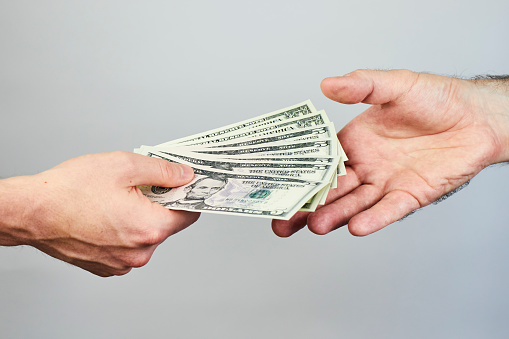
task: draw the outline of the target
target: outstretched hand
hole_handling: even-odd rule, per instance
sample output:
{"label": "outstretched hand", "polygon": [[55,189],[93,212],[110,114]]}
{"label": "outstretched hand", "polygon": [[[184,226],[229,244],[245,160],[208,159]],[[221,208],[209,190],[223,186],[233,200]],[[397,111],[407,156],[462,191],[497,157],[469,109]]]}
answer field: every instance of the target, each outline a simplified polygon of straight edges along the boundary
{"label": "outstretched hand", "polygon": [[463,185],[488,165],[509,160],[509,86],[494,82],[465,80],[401,70],[391,71],[379,71],[359,70],[342,77],[326,78],[321,85],[322,91],[330,99],[345,104],[366,103],[372,106],[351,121],[338,133],[338,137],[349,158],[347,165],[347,175],[338,179],[338,188],[330,191],[326,204],[313,213],[299,212],[290,221],[272,220],[273,231],[280,236],[289,236],[305,226],[317,234],[325,234],[347,224],[351,233],[359,236],[368,235],[402,218],[411,212],[427,205]]}
{"label": "outstretched hand", "polygon": [[9,197],[9,202],[13,207],[22,206],[23,210],[8,214],[20,218],[0,228],[1,245],[16,245],[25,244],[33,246],[50,255],[101,276],[121,275],[127,273],[134,267],[140,267],[148,262],[157,246],[169,236],[185,228],[198,219],[199,213],[170,210],[152,202],[138,190],[138,185],[153,185],[171,187],[183,185],[191,181],[194,176],[192,168],[162,160],[125,152],[115,152],[87,155],[69,160],[49,170],[33,176],[4,179],[0,188],[0,196]]}

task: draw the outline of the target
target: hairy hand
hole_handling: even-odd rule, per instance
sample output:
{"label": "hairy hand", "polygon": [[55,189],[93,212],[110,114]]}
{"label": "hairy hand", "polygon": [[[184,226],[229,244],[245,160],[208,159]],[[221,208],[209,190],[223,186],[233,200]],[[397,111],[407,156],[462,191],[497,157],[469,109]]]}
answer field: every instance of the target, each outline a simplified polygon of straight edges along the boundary
{"label": "hairy hand", "polygon": [[52,169],[31,177],[22,177],[25,185],[32,193],[26,203],[29,207],[22,221],[24,243],[31,245],[54,257],[65,261],[101,276],[120,275],[127,273],[133,268],[145,265],[158,245],[171,235],[185,228],[197,220],[199,213],[169,210],[152,202],[141,193],[137,186],[146,184],[170,187],[175,187],[188,183],[195,176],[190,167],[126,152],[109,153],[88,155],[72,159],[61,164]]}
{"label": "hairy hand", "polygon": [[351,233],[359,236],[368,235],[400,219],[411,212],[429,204],[464,184],[488,165],[508,159],[509,107],[508,86],[501,86],[485,81],[471,81],[401,70],[391,71],[377,71],[359,70],[342,77],[327,78],[321,83],[322,91],[328,98],[344,104],[366,103],[373,105],[349,123],[337,135],[350,160],[347,163],[347,175],[338,179],[338,188],[330,191],[325,205],[313,213],[298,213],[289,221],[273,220],[273,231],[280,236],[289,236],[305,226],[317,234],[325,234],[347,224]]}

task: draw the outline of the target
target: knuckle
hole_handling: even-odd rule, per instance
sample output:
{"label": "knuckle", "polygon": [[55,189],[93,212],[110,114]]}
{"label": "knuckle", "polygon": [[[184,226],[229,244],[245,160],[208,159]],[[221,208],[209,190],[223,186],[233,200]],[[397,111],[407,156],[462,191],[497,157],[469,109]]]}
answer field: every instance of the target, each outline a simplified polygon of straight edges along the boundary
{"label": "knuckle", "polygon": [[115,160],[115,162],[119,169],[125,173],[129,174],[134,172],[136,168],[136,166],[133,158],[131,153],[124,151],[114,151],[116,152],[112,152],[112,156]]}
{"label": "knuckle", "polygon": [[124,255],[123,258],[117,258],[114,263],[109,264],[108,270],[108,274],[117,276],[120,275],[124,275],[128,273],[132,268],[132,266],[128,263],[129,259]]}
{"label": "knuckle", "polygon": [[92,271],[90,272],[98,276],[103,278],[107,278],[112,276],[115,274],[108,272],[96,272]]}
{"label": "knuckle", "polygon": [[145,266],[149,261],[151,257],[151,253],[149,253],[145,251],[145,252],[140,253],[135,256],[131,258],[130,262],[130,266],[133,267],[137,268]]}
{"label": "knuckle", "polygon": [[352,77],[366,77],[370,71],[371,70],[363,69],[358,69],[349,73],[349,76]]}
{"label": "knuckle", "polygon": [[90,270],[90,272],[94,274],[103,278],[107,278],[109,277],[127,274],[131,269],[132,268],[124,265],[106,265],[106,267],[96,270]]}
{"label": "knuckle", "polygon": [[160,243],[164,240],[163,232],[161,230],[154,228],[150,228],[140,233],[140,234],[138,238],[137,244],[141,246],[151,246],[156,245]]}
{"label": "knuckle", "polygon": [[406,76],[408,77],[413,76],[414,72],[407,69],[398,69],[400,70],[395,70],[401,74],[401,75]]}
{"label": "knuckle", "polygon": [[393,70],[394,74],[402,79],[406,80],[411,79],[413,78],[414,74],[412,71],[404,69],[400,69],[396,70]]}
{"label": "knuckle", "polygon": [[172,182],[177,175],[176,170],[177,170],[176,165],[173,164],[167,161],[160,161],[159,164],[161,175],[161,176],[165,182]]}
{"label": "knuckle", "polygon": [[111,152],[112,157],[120,161],[126,160],[131,158],[130,155],[132,153],[130,153],[126,151],[115,151]]}
{"label": "knuckle", "polygon": [[201,214],[201,213],[197,212],[174,210],[168,210],[170,217],[166,219],[166,221],[163,225],[163,229],[166,231],[162,231],[162,235],[161,242],[165,240],[167,237],[177,233],[186,228],[198,220]]}
{"label": "knuckle", "polygon": [[116,270],[114,275],[120,276],[124,275],[128,273],[132,270],[132,267],[128,267],[130,268],[126,268],[118,269]]}
{"label": "knuckle", "polygon": [[407,69],[399,69],[395,70],[392,70],[393,74],[395,74],[398,78],[403,80],[406,81],[416,81],[418,77],[419,73],[417,73]]}

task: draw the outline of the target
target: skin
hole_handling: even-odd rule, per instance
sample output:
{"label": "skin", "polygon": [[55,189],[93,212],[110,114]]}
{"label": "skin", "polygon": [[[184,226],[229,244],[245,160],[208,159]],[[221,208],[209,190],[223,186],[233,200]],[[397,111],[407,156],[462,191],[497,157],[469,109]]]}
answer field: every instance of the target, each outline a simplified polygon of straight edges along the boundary
{"label": "skin", "polygon": [[[349,123],[337,135],[350,159],[347,163],[347,175],[338,179],[338,189],[331,190],[325,205],[313,213],[298,213],[289,221],[273,220],[273,230],[278,236],[287,237],[307,225],[312,232],[325,234],[347,224],[351,233],[360,236],[375,232],[415,210],[427,205],[464,184],[488,165],[509,160],[509,86],[507,81],[491,80],[464,80],[406,71],[377,71],[359,70],[342,77],[327,78],[322,83],[322,90],[328,98],[344,104],[366,103],[373,105]],[[159,244],[197,220],[199,213],[169,210],[151,202],[139,191],[138,185],[173,187],[188,184],[194,176],[190,167],[126,152],[87,155],[72,159],[37,175],[0,180],[0,246],[30,245],[54,257],[70,263],[100,276],[121,275],[146,264]]]}
{"label": "skin", "polygon": [[170,210],[152,202],[138,190],[138,185],[151,185],[174,187],[189,183],[195,177],[192,168],[162,160],[125,152],[86,155],[69,160],[49,170],[36,175],[10,178],[0,181],[0,246],[30,245],[52,256],[103,277],[126,274],[133,268],[147,264],[157,246],[170,236],[182,230],[197,220],[200,213]]}
{"label": "skin", "polygon": [[324,79],[321,85],[322,92],[330,99],[345,104],[367,103],[372,106],[355,118],[338,133],[338,137],[349,158],[347,165],[347,175],[338,179],[338,188],[330,191],[326,204],[313,213],[298,212],[290,221],[273,220],[272,227],[277,236],[288,237],[307,225],[310,231],[323,235],[347,224],[351,235],[364,236],[377,231],[410,213],[429,204],[466,183],[488,165],[509,161],[509,82],[505,80],[466,80],[401,70],[383,71],[357,70],[345,76]]}

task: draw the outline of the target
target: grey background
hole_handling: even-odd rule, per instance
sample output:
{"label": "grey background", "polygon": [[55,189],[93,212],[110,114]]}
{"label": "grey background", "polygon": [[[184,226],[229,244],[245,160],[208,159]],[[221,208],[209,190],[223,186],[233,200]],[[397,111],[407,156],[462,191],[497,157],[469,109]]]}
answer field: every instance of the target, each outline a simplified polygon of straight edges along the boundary
{"label": "grey background", "polygon": [[[487,73],[509,73],[509,4],[506,0],[470,1],[262,1],[14,1],[0,0],[0,177],[38,173],[67,159],[86,153],[132,149],[142,144],[156,144],[259,115],[309,99],[340,127],[365,109],[364,105],[343,106],[325,99],[318,86],[323,77],[347,73],[358,68],[401,68],[467,77]],[[371,236],[356,239],[344,228],[322,237],[305,230],[286,240],[272,234],[268,220],[204,214],[195,225],[170,238],[159,247],[149,264],[122,277],[102,279],[49,257],[29,247],[0,248],[0,337],[5,338],[486,338],[509,337],[508,246],[508,168],[501,165],[484,170],[467,188],[439,205],[429,207]]]}

